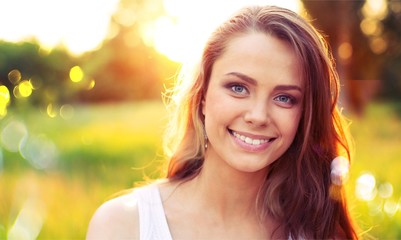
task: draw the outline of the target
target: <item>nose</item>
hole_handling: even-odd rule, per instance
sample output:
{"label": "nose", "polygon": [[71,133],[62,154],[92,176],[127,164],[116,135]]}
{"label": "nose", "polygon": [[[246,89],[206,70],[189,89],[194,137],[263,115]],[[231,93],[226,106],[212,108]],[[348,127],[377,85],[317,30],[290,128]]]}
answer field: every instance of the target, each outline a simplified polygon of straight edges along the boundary
{"label": "nose", "polygon": [[270,113],[268,104],[264,101],[259,101],[261,102],[254,102],[250,104],[244,116],[244,120],[249,124],[259,127],[263,127],[267,126],[270,122]]}

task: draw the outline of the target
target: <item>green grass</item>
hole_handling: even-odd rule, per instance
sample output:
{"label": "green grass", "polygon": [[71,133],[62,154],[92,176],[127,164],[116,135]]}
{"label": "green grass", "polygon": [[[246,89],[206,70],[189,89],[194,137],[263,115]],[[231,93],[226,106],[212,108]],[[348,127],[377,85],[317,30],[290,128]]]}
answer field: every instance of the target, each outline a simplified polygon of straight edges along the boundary
{"label": "green grass", "polygon": [[[367,233],[380,239],[401,239],[401,187],[401,146],[401,116],[399,110],[400,104],[392,104],[376,103],[368,106],[363,117],[352,117],[351,131],[355,141],[355,158],[352,167],[351,177],[348,186],[349,196],[353,213],[361,227],[365,230],[371,230]],[[374,190],[376,193],[375,197],[370,201],[363,201],[357,198],[355,194],[356,182],[357,178],[366,173],[371,174],[375,179],[376,184]],[[383,189],[389,182],[393,188],[391,196],[384,196]],[[394,207],[397,211],[393,215]]]}
{"label": "green grass", "polygon": [[9,123],[16,120],[24,123],[31,136],[45,136],[57,146],[57,160],[47,169],[36,169],[32,166],[18,153],[13,153],[3,149],[3,170],[0,174],[0,238],[4,238],[6,233],[14,226],[15,220],[28,199],[34,199],[38,206],[43,206],[43,223],[38,239],[83,239],[91,216],[99,205],[114,194],[122,190],[133,187],[136,182],[142,181],[147,177],[157,177],[162,164],[161,149],[161,137],[165,120],[165,111],[163,105],[157,102],[94,106],[76,106],[73,118],[65,121],[61,116],[51,118],[33,109],[24,112],[22,117],[15,113],[3,120],[1,127],[5,127]]}
{"label": "green grass", "polygon": [[[59,116],[51,118],[37,110],[33,109],[11,113],[0,124],[0,130],[12,121],[19,120],[28,130],[29,136],[44,139],[58,148],[53,161],[46,169],[36,169],[18,153],[8,151],[1,144],[0,169],[0,239],[5,239],[9,231],[19,225],[33,233],[37,230],[39,239],[83,239],[90,219],[97,207],[114,194],[124,189],[130,188],[147,177],[158,177],[164,163],[161,153],[161,139],[166,113],[162,104],[158,102],[93,106],[74,106],[74,116],[67,121]],[[400,208],[401,184],[401,121],[395,107],[387,104],[373,104],[366,109],[365,116],[360,118],[352,117],[353,122],[351,128],[356,144],[356,151],[351,174],[347,187],[352,212],[363,230],[371,230],[367,233],[377,238],[392,239],[401,239],[401,209],[390,215],[388,209],[394,201]],[[354,193],[357,179],[362,173],[370,172],[376,178],[376,190],[385,183],[393,184],[393,194],[385,199],[378,194],[371,202],[358,199]],[[14,231],[22,235],[22,231]],[[25,217],[25,223],[21,221]]]}

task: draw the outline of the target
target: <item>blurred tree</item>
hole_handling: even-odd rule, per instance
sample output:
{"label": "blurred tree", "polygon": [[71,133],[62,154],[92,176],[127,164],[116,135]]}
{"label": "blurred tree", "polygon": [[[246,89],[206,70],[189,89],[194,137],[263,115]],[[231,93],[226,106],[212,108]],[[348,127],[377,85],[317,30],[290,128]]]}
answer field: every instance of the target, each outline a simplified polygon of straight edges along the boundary
{"label": "blurred tree", "polygon": [[149,46],[144,42],[143,32],[149,23],[155,20],[164,13],[163,5],[161,0],[121,0],[119,7],[113,17],[111,23],[111,37],[105,41],[103,47],[97,51],[85,57],[86,61],[84,67],[89,75],[95,80],[96,84],[95,88],[91,91],[87,93],[81,91],[80,99],[86,101],[110,101],[133,100],[160,98],[163,87],[174,75],[179,65],[170,61],[163,55],[155,51],[154,46]]}
{"label": "blurred tree", "polygon": [[[401,101],[401,1],[394,1],[388,0],[388,13],[384,19],[380,22],[383,30],[382,37],[385,41],[386,48],[384,54],[383,68],[381,73],[381,77],[383,81],[382,91],[381,92],[380,97],[384,99],[390,99],[398,101]],[[375,36],[371,37],[371,42],[377,41],[377,37]]]}
{"label": "blurred tree", "polygon": [[[362,113],[365,103],[378,93],[380,83],[381,91],[381,96],[387,95],[384,90],[389,88],[397,92],[392,94],[399,97],[401,92],[401,87],[394,88],[395,79],[400,79],[401,75],[399,66],[396,62],[401,56],[399,50],[393,51],[400,48],[400,2],[396,1],[382,2],[385,6],[381,6],[380,10],[370,8],[371,1],[313,1],[303,0],[303,4],[307,11],[311,16],[312,22],[316,27],[324,32],[329,43],[333,50],[341,80],[344,87],[345,99],[349,104],[351,109],[358,113]],[[383,12],[382,8],[388,9],[388,11]],[[397,5],[397,7],[386,7],[392,5]],[[390,74],[393,80],[389,80]]]}
{"label": "blurred tree", "polygon": [[[162,0],[120,0],[119,7],[110,22],[110,30],[109,37],[105,39],[101,48],[85,54],[79,57],[73,57],[64,49],[58,48],[48,52],[44,51],[37,43],[14,43],[0,42],[0,78],[1,84],[7,86],[12,96],[12,107],[18,102],[27,102],[31,104],[48,107],[50,103],[53,108],[67,102],[79,101],[84,102],[93,102],[138,100],[160,98],[164,85],[168,85],[173,78],[178,68],[178,64],[170,61],[167,57],[155,51],[154,47],[145,43],[143,34],[152,21],[156,20],[164,12]],[[30,93],[25,96],[18,95],[18,85],[25,80],[27,86],[31,86]],[[75,81],[71,79],[70,72],[73,66],[79,66],[81,76]]]}
{"label": "blurred tree", "polygon": [[[29,102],[35,105],[41,105],[46,106],[49,104],[59,104],[57,103],[68,101],[74,91],[70,86],[69,71],[71,67],[78,64],[79,60],[72,57],[63,49],[55,49],[50,52],[44,52],[38,44],[25,42],[23,43],[16,43],[0,42],[0,83],[8,88],[11,94],[11,106],[17,104],[17,99],[22,99],[29,98]],[[17,90],[21,90],[20,86],[22,82],[26,82],[32,92],[28,94],[21,93]],[[30,90],[25,88],[25,92]]]}

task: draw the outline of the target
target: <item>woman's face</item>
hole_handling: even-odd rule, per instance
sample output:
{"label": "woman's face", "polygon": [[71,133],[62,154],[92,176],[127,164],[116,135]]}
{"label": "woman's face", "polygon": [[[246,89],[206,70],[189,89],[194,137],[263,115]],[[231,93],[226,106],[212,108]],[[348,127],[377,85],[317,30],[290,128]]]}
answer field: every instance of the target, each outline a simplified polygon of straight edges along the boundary
{"label": "woman's face", "polygon": [[206,161],[219,161],[227,166],[243,172],[255,172],[264,169],[279,158],[290,146],[296,134],[301,114],[304,88],[300,72],[300,65],[293,50],[288,43],[271,36],[261,33],[252,33],[231,39],[224,53],[214,63],[207,92],[205,98],[202,102],[202,111],[205,116],[205,128],[209,141]]}

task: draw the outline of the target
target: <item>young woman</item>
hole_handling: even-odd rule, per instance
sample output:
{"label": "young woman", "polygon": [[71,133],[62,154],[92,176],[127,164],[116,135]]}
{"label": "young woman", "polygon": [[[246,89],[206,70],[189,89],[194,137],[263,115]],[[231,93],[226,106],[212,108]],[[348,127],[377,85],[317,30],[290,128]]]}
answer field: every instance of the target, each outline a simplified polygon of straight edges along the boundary
{"label": "young woman", "polygon": [[333,65],[332,57],[323,38],[308,22],[289,10],[270,6],[243,9],[219,27],[211,36],[205,47],[199,67],[194,77],[178,82],[169,104],[174,107],[170,128],[166,136],[166,153],[170,159],[166,180],[136,189],[130,193],[107,202],[98,209],[89,226],[87,239],[308,239],[346,238],[356,239],[357,235],[349,215],[341,183],[331,168],[332,160],[341,154],[350,157],[346,134],[341,117],[336,105],[339,88],[338,77]]}

